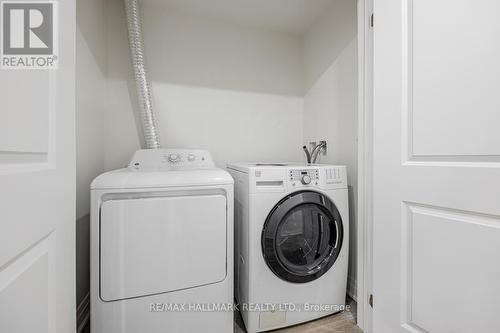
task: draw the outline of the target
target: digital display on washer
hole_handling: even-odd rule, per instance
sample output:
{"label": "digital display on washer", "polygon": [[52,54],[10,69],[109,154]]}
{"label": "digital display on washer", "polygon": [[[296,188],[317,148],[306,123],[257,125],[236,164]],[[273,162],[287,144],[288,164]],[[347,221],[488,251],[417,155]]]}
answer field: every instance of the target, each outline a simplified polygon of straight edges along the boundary
{"label": "digital display on washer", "polygon": [[315,180],[319,179],[319,170],[317,169],[309,169],[307,170],[290,170],[289,173],[290,180],[295,181],[300,181],[300,180],[303,176],[307,175],[312,179],[310,180]]}

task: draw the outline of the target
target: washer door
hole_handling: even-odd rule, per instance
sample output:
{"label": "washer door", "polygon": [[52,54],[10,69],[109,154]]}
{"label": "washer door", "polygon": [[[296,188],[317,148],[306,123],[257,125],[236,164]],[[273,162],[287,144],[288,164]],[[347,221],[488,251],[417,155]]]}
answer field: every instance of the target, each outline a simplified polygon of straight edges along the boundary
{"label": "washer door", "polygon": [[271,270],[280,278],[287,281],[297,283],[305,283],[315,280],[327,272],[335,262],[341,250],[343,238],[343,226],[340,214],[334,203],[327,197],[320,193],[312,191],[295,192],[281,200],[273,209],[267,217],[262,234],[262,249],[265,261]]}

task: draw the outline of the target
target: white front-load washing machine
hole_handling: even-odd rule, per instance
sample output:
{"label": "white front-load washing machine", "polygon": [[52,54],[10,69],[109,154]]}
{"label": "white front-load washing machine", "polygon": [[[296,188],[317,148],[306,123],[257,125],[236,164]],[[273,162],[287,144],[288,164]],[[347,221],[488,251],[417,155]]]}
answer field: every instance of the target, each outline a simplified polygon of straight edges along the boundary
{"label": "white front-load washing machine", "polygon": [[158,149],[159,150],[138,150],[127,168],[108,172],[96,178],[91,186],[91,333],[191,333],[196,332],[233,333],[233,178],[224,170],[216,168],[208,152],[199,150],[188,150]]}
{"label": "white front-load washing machine", "polygon": [[227,166],[235,181],[235,262],[236,296],[245,325],[249,333],[266,331],[305,322],[343,310],[345,305],[347,279],[349,230],[346,167],[333,165],[269,164],[235,163]]}

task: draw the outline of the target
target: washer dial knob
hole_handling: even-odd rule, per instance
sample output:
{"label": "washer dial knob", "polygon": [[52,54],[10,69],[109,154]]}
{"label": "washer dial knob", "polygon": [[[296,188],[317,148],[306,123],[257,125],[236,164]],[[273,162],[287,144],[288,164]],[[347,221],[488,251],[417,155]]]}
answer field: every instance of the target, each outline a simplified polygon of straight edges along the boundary
{"label": "washer dial knob", "polygon": [[307,185],[311,183],[311,177],[308,175],[304,175],[301,177],[301,181],[303,185]]}
{"label": "washer dial knob", "polygon": [[189,154],[187,158],[188,160],[188,161],[192,162],[195,161],[196,157],[194,154]]}

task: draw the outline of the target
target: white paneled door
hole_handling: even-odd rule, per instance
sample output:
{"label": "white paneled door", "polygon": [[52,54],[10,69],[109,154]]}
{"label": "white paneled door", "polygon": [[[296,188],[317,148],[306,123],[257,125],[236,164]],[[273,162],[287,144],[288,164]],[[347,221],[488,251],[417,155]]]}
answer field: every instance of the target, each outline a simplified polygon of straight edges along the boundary
{"label": "white paneled door", "polygon": [[[58,21],[57,38],[59,69],[0,69],[0,332],[11,333],[55,332],[62,333],[75,332],[75,202],[74,79],[75,0],[53,1],[58,4],[58,11],[54,12],[54,22]],[[47,17],[36,10],[28,11],[22,7],[17,9],[17,13],[25,11],[24,20],[12,21],[10,25],[12,35],[15,28],[26,32],[18,37],[18,44],[26,48],[39,36],[45,41],[48,37],[46,28],[44,33],[36,29]],[[3,38],[5,27],[4,14],[1,20]],[[26,1],[13,1],[18,4]]]}
{"label": "white paneled door", "polygon": [[500,0],[375,0],[374,57],[374,333],[408,332],[498,332],[500,328],[500,44]]}

